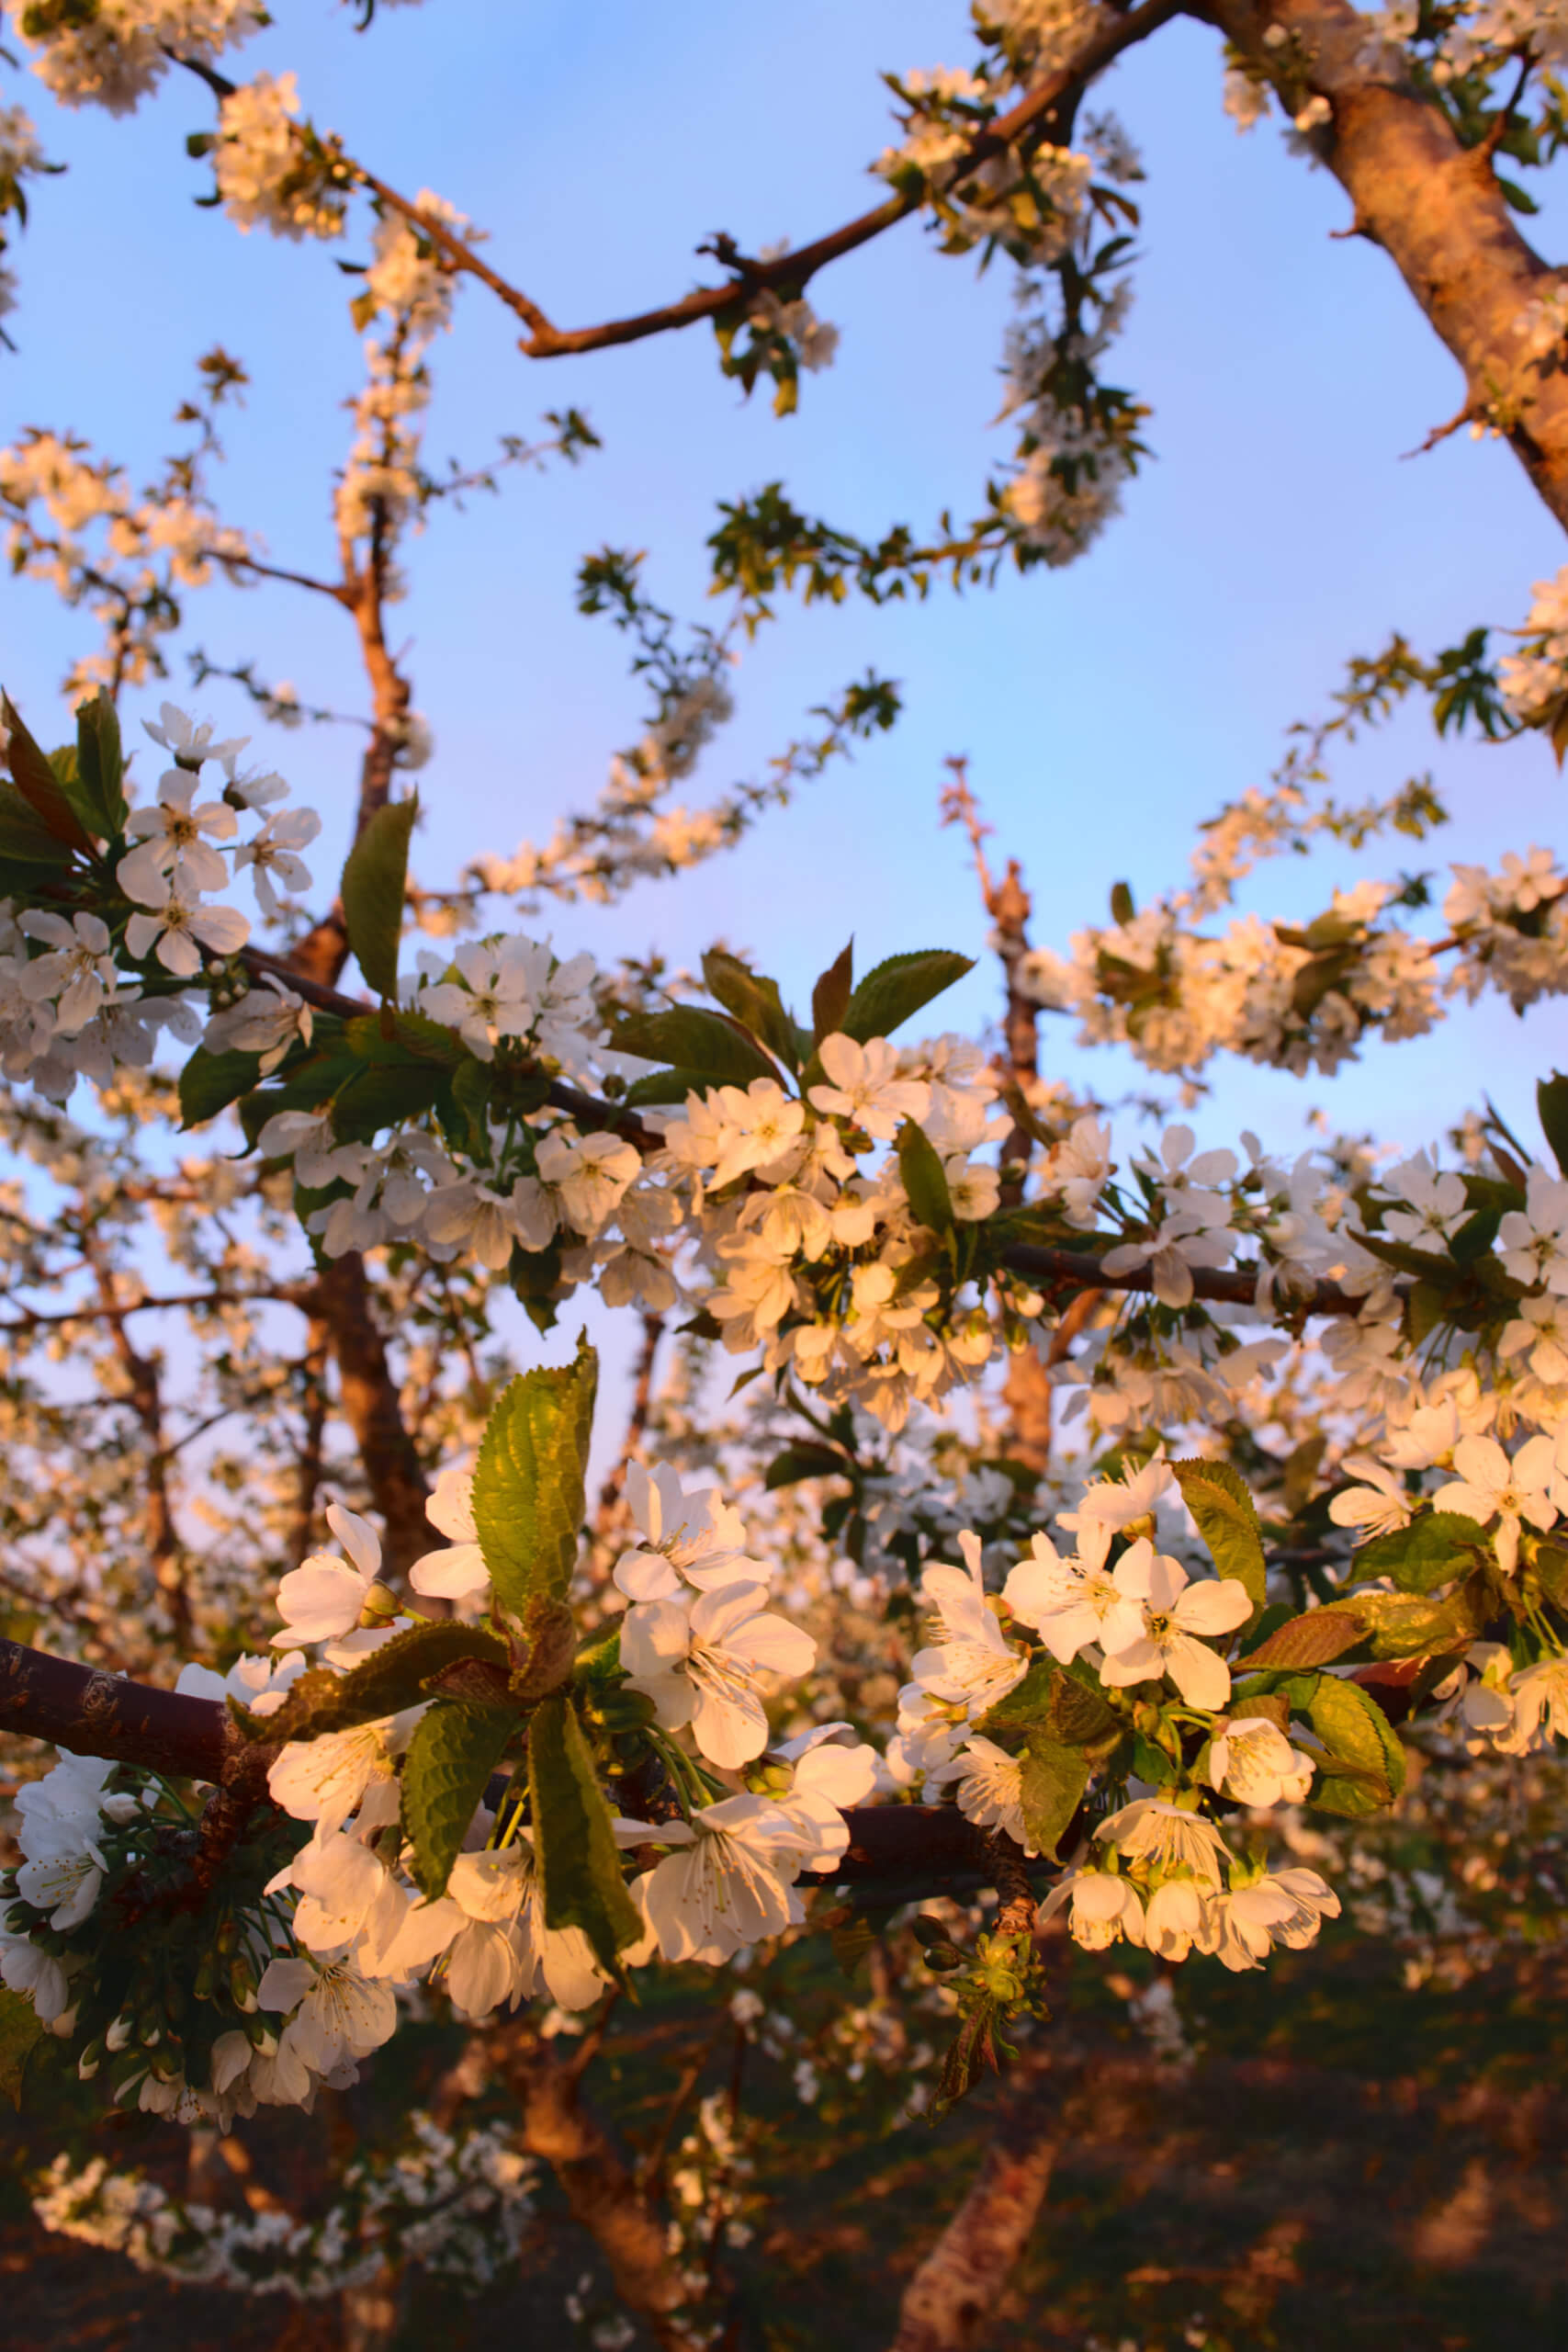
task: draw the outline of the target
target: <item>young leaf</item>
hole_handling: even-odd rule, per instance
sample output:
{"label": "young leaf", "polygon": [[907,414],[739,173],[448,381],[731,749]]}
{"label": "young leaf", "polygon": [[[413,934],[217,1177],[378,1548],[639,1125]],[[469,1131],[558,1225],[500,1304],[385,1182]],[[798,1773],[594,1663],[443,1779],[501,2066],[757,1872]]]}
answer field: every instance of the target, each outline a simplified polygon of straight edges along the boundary
{"label": "young leaf", "polygon": [[942,1159],[923,1130],[914,1122],[907,1119],[898,1129],[897,1148],[900,1175],[913,1213],[919,1224],[942,1236],[953,1232],[955,1221],[948,1183]]}
{"label": "young leaf", "polygon": [[321,1668],[306,1672],[291,1686],[283,1706],[269,1716],[258,1716],[231,1700],[231,1711],[250,1741],[267,1744],[310,1739],[395,1713],[423,1700],[438,1678],[463,1659],[473,1659],[506,1669],[509,1655],[504,1642],[483,1627],[449,1621],[422,1623],[393,1635],[345,1675]]}
{"label": "young leaf", "polygon": [[53,839],[68,848],[90,853],[94,845],[66,795],[51,765],[21,720],[8,696],[0,695],[0,713],[9,732],[8,764],[17,787]]}
{"label": "young leaf", "polygon": [[367,985],[384,999],[395,1000],[398,989],[399,951],[404,911],[410,838],[419,810],[416,794],[404,801],[384,805],[371,816],[352,849],[343,871],[341,892],[350,944]]}
{"label": "young leaf", "polygon": [[798,1068],[794,1025],[783,1004],[777,982],[755,974],[737,957],[716,949],[706,952],[702,959],[705,979],[711,995],[790,1069]]}
{"label": "young leaf", "polygon": [[1484,1548],[1488,1540],[1483,1527],[1461,1513],[1434,1511],[1418,1516],[1408,1527],[1377,1537],[1355,1552],[1349,1564],[1351,1581],[1359,1583],[1387,1576],[1403,1591],[1427,1595],[1467,1571],[1473,1564],[1472,1547]]}
{"label": "young leaf", "polygon": [[1304,1708],[1307,1721],[1332,1755],[1374,1777],[1368,1782],[1352,1780],[1314,1792],[1313,1802],[1322,1809],[1353,1816],[1376,1811],[1404,1786],[1405,1762],[1403,1747],[1382,1711],[1358,1683],[1324,1674]]}
{"label": "young leaf", "polygon": [[1291,1619],[1272,1632],[1256,1649],[1235,1661],[1234,1672],[1268,1667],[1307,1668],[1325,1665],[1356,1645],[1365,1636],[1361,1622],[1350,1609],[1319,1608]]}
{"label": "young leaf", "polygon": [[625,1886],[609,1810],[595,1777],[591,1752],[571,1702],[561,1693],[544,1698],[531,1718],[529,1735],[529,1785],[536,1863],[542,1881],[546,1923],[550,1928],[579,1928],[585,1935],[602,1966],[614,1973],[618,1950],[641,1939],[643,1922]]}
{"label": "young leaf", "polygon": [[1058,1844],[1077,1809],[1089,1779],[1089,1759],[1081,1747],[1061,1745],[1038,1729],[1029,1731],[1021,1774],[1021,1799],[1029,1844],[1049,1860],[1055,1860]]}
{"label": "young leaf", "polygon": [[443,1702],[432,1706],[416,1725],[401,1773],[401,1823],[413,1849],[412,1874],[425,1898],[434,1902],[442,1895],[489,1779],[519,1720],[515,1714],[468,1704]]}
{"label": "young leaf", "polygon": [[92,826],[106,840],[123,831],[128,814],[123,786],[123,759],[118,715],[108,693],[101,687],[96,696],[77,707],[76,765],[80,801]]}
{"label": "young leaf", "polygon": [[619,1023],[611,1040],[616,1049],[702,1076],[698,1082],[705,1087],[731,1083],[744,1087],[758,1076],[778,1080],[779,1070],[773,1060],[741,1025],[726,1016],[700,1007],[683,1005],[658,1014],[634,1016]]}
{"label": "young leaf", "polygon": [[814,1039],[818,1046],[824,1036],[840,1031],[844,1015],[852,997],[853,985],[853,938],[834,962],[819,977],[813,989],[812,1004]]}
{"label": "young leaf", "polygon": [[558,1368],[541,1367],[513,1380],[497,1403],[487,1424],[475,1471],[472,1505],[479,1543],[499,1603],[519,1617],[535,1593],[563,1601],[570,1587],[584,1511],[584,1482],[596,1386],[597,1357],[583,1337],[572,1365]]}
{"label": "young leaf", "polygon": [[182,1129],[188,1129],[208,1121],[256,1087],[260,1059],[257,1054],[235,1051],[214,1054],[197,1046],[181,1069],[178,1083]]}
{"label": "young leaf", "polygon": [[1353,1608],[1366,1627],[1374,1656],[1382,1659],[1432,1655],[1462,1648],[1483,1633],[1489,1614],[1484,1577],[1473,1577],[1439,1602],[1416,1594],[1362,1592],[1356,1594]]}
{"label": "young leaf", "polygon": [[979,1727],[987,1737],[1010,1729],[1039,1730],[1049,1739],[1073,1748],[1093,1746],[1118,1731],[1121,1720],[1096,1689],[1089,1688],[1047,1656],[1034,1657],[1023,1679],[989,1710]]}
{"label": "young leaf", "polygon": [[1266,1605],[1266,1571],[1258,1516],[1249,1490],[1240,1476],[1228,1464],[1193,1458],[1171,1464],[1186,1503],[1223,1577],[1235,1577],[1243,1583],[1258,1611]]}
{"label": "young leaf", "polygon": [[948,951],[919,951],[889,958],[874,968],[854,989],[843,1012],[841,1032],[861,1044],[875,1036],[889,1036],[896,1028],[973,968],[973,960]]}

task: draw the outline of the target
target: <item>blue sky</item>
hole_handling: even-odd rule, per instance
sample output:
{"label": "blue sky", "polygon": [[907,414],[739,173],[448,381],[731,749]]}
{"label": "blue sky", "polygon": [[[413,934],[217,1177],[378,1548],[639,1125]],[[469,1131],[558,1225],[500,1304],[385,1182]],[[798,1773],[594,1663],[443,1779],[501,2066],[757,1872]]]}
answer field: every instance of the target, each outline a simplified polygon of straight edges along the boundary
{"label": "blue sky", "polygon": [[[904,722],[725,859],[606,911],[563,910],[557,942],[610,955],[655,944],[688,963],[716,935],[750,951],[799,998],[852,930],[864,960],[918,944],[980,950],[985,927],[957,837],[934,827],[944,756],[965,752],[1001,851],[1023,859],[1042,942],[1103,915],[1110,883],[1125,876],[1141,899],[1180,877],[1197,820],[1274,765],[1287,723],[1321,708],[1347,658],[1402,628],[1421,647],[1524,616],[1530,583],[1560,564],[1559,533],[1504,447],[1456,436],[1422,459],[1402,458],[1460,400],[1459,376],[1379,251],[1350,238],[1337,186],[1286,153],[1276,124],[1240,139],[1221,109],[1218,40],[1181,24],[1122,62],[1096,95],[1127,123],[1148,169],[1135,309],[1113,374],[1151,403],[1152,462],[1099,548],[1076,568],[911,606],[785,613],[737,676],[738,712],[687,797],[760,772],[815,704],[870,666],[904,682]],[[508,315],[471,285],[442,347],[427,450],[471,460],[553,406],[581,405],[605,440],[604,452],[436,519],[408,554],[412,593],[393,621],[439,749],[424,777],[421,868],[436,880],[475,850],[547,835],[558,814],[590,800],[641,709],[614,633],[572,610],[576,561],[604,542],[647,549],[649,586],[677,610],[701,612],[715,503],[782,474],[799,504],[862,532],[971,509],[1006,441],[992,430],[1008,274],[939,256],[909,223],[818,280],[815,301],[843,331],[840,359],[784,424],[718,376],[706,329],[576,360],[525,361]],[[788,11],[457,0],[383,12],[367,38],[320,0],[288,6],[235,70],[298,70],[306,107],[396,186],[436,188],[490,229],[491,257],[567,325],[669,299],[702,272],[692,249],[712,231],[802,243],[874,198],[863,168],[890,131],[878,70],[967,60],[958,0],[802,0]],[[220,494],[228,519],[265,532],[278,562],[328,565],[330,485],[360,366],[333,249],[276,243],[193,205],[208,182],[182,142],[211,119],[206,93],[180,76],[130,121],[61,113],[24,91],[67,175],[39,186],[19,266],[18,354],[0,366],[0,425],[70,425],[141,473],[152,471],[197,352],[220,341],[252,369],[248,406],[231,418]],[[1200,1121],[1217,1138],[1249,1122],[1290,1149],[1310,1103],[1415,1146],[1489,1088],[1519,1113],[1562,1034],[1557,1008],[1521,1023],[1492,1004],[1326,1082],[1229,1069]],[[1350,756],[1342,781],[1364,794],[1430,766],[1457,820],[1433,860],[1562,841],[1562,787],[1545,746],[1442,746],[1412,723]],[[193,595],[184,642],[291,679],[307,699],[361,704],[350,624],[287,589]],[[0,643],[9,691],[38,711],[84,636],[40,587],[0,586]],[[265,745],[328,820],[316,866],[324,881],[344,844],[355,739],[325,730]],[[1353,861],[1331,851],[1305,869],[1268,871],[1253,902],[1291,914],[1322,904]],[[1048,1066],[1114,1092],[1133,1073],[1086,1059],[1049,1023]],[[955,1023],[989,1017],[995,977],[984,967],[949,1001]],[[231,690],[209,686],[203,706],[227,728],[251,724]]]}

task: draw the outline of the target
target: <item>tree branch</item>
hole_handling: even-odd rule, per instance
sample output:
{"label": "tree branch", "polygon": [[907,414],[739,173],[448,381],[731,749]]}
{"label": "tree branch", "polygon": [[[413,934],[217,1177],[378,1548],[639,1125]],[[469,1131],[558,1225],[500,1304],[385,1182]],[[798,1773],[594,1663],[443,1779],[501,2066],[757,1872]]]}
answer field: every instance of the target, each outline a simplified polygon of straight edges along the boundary
{"label": "tree branch", "polygon": [[[562,332],[546,322],[520,346],[530,357],[552,357],[631,343],[713,318],[754,293],[780,287],[797,291],[825,266],[870,242],[919,209],[922,196],[896,194],[828,234],[769,261],[746,258],[737,264],[738,274],[724,286],[698,288],[658,309],[585,328]],[[1128,48],[1144,40],[1180,12],[1179,0],[1147,0],[1101,27],[1083,43],[1072,62],[1043,79],[1004,115],[982,131],[943,172],[944,184],[952,185],[1040,128],[1058,105]]]}
{"label": "tree branch", "polygon": [[[1391,45],[1369,43],[1367,17],[1343,0],[1190,0],[1190,13],[1216,24],[1247,61],[1282,89],[1286,107],[1294,112],[1308,91],[1328,98],[1333,119],[1321,135],[1323,158],[1352,199],[1356,230],[1385,249],[1428,322],[1464,372],[1467,413],[1494,426],[1512,447],[1550,511],[1568,526],[1568,370],[1540,366],[1526,315],[1532,300],[1558,277],[1523,238],[1495,177],[1488,145],[1466,148],[1438,105],[1420,94]],[[1274,49],[1265,45],[1264,33],[1277,27],[1292,39]]]}

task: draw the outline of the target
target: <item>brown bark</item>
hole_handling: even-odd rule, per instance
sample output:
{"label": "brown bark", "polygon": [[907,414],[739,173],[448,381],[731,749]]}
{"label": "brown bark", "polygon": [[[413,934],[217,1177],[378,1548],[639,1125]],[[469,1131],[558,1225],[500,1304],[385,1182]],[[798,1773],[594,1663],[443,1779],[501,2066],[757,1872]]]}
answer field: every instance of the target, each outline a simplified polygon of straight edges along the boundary
{"label": "brown bark", "polygon": [[1046,2100],[1045,2056],[1032,2052],[1021,2057],[1009,2080],[992,2140],[972,2188],[905,2290],[893,2352],[968,2352],[984,2342],[1013,2267],[1024,2250],[1043,2200],[1061,2133],[1057,2099]]}
{"label": "brown bark", "polygon": [[708,2338],[680,2317],[687,2292],[666,2248],[664,2224],[655,2205],[643,2192],[606,2130],[581,2098],[580,2066],[558,2057],[525,2020],[499,2027],[487,2043],[491,2064],[518,2101],[521,2144],[552,2166],[575,2219],[592,2235],[604,2256],[619,2299],[647,2327],[663,2352],[695,2352]]}
{"label": "brown bark", "polygon": [[[1522,311],[1556,275],[1526,241],[1500,191],[1489,153],[1463,147],[1441,111],[1413,85],[1394,51],[1369,54],[1369,20],[1342,0],[1272,0],[1261,8],[1246,0],[1210,0],[1201,9],[1274,82],[1292,112],[1316,94],[1330,100],[1334,118],[1319,135],[1324,160],[1352,199],[1355,231],[1385,249],[1425,315],[1464,373],[1466,415],[1497,425],[1556,519],[1568,526],[1568,371],[1544,368],[1530,358]],[[1292,40],[1271,51],[1262,41],[1270,24],[1281,28]]]}

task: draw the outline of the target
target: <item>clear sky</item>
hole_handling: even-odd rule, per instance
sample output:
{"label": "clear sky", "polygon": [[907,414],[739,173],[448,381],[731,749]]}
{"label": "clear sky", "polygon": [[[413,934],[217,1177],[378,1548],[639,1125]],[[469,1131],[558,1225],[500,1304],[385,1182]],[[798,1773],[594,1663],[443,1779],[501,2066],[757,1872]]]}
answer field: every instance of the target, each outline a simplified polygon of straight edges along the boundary
{"label": "clear sky", "polygon": [[[1418,460],[1401,458],[1459,404],[1459,376],[1379,251],[1343,235],[1348,206],[1331,178],[1287,153],[1276,121],[1242,139],[1221,110],[1218,39],[1180,24],[1125,60],[1100,88],[1141,147],[1148,173],[1135,307],[1114,376],[1151,403],[1155,459],[1088,560],[954,601],[784,615],[737,675],[738,714],[684,797],[759,773],[816,704],[870,665],[904,682],[904,722],[727,857],[608,910],[562,910],[557,944],[696,955],[721,934],[801,997],[852,930],[863,960],[920,944],[981,950],[985,926],[957,838],[934,828],[944,755],[964,752],[1002,852],[1024,860],[1038,940],[1061,944],[1125,876],[1142,899],[1180,877],[1197,820],[1274,765],[1289,721],[1321,709],[1347,659],[1401,628],[1426,649],[1525,614],[1530,583],[1561,562],[1560,535],[1503,446],[1456,436]],[[576,561],[604,542],[647,549],[649,589],[688,615],[701,611],[716,502],[782,475],[800,505],[860,532],[972,510],[1006,436],[992,430],[1009,274],[940,256],[909,223],[818,279],[813,300],[843,334],[839,360],[784,424],[718,376],[706,328],[578,360],[525,361],[508,315],[472,284],[438,350],[428,454],[472,460],[550,407],[582,406],[604,451],[434,521],[408,554],[412,593],[394,620],[439,748],[423,778],[423,876],[437,881],[476,849],[539,838],[599,789],[609,752],[637,733],[640,704],[614,633],[572,610]],[[812,237],[875,198],[864,170],[891,128],[878,71],[968,61],[960,0],[799,0],[790,8],[454,0],[382,10],[365,39],[328,0],[279,0],[277,27],[242,52],[236,72],[298,68],[305,107],[395,186],[437,189],[490,230],[494,262],[568,325],[670,299],[697,278],[696,243],[721,227],[748,245]],[[181,75],[130,121],[52,110],[30,80],[21,92],[68,175],[39,186],[18,266],[17,355],[0,356],[0,424],[68,426],[150,474],[198,351],[221,341],[254,375],[220,481],[226,518],[265,533],[277,562],[330,566],[330,485],[360,366],[336,256],[364,256],[361,234],[331,248],[246,236],[192,201],[210,184],[182,141],[211,120],[206,92]],[[1490,1004],[1417,1045],[1378,1050],[1334,1084],[1228,1069],[1199,1122],[1218,1141],[1248,1122],[1290,1150],[1310,1102],[1416,1146],[1487,1088],[1524,1116],[1533,1073],[1563,1056],[1560,1006],[1521,1023]],[[1353,755],[1342,782],[1365,794],[1430,766],[1458,820],[1427,862],[1562,841],[1562,786],[1546,747],[1444,747],[1414,724]],[[306,700],[362,706],[350,624],[293,591],[219,586],[190,598],[183,643],[289,678]],[[0,658],[10,692],[38,711],[85,635],[40,587],[0,585]],[[315,864],[324,885],[344,843],[355,739],[323,729],[264,744],[328,820]],[[1320,907],[1354,862],[1332,849],[1305,868],[1268,869],[1252,902],[1280,914]],[[1046,1028],[1048,1064],[1113,1092],[1133,1071],[1083,1061],[1059,1023]],[[948,1001],[955,1023],[989,1017],[995,973],[983,967]],[[236,691],[209,685],[202,705],[226,729],[253,725]]]}

